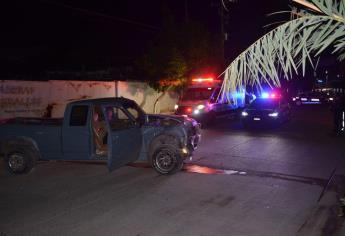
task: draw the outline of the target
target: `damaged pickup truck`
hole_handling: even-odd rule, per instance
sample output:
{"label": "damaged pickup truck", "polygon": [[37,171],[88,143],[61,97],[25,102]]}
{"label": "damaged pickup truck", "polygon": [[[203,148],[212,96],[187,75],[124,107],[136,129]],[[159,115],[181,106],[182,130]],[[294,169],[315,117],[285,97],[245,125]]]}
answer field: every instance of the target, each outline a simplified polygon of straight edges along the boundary
{"label": "damaged pickup truck", "polygon": [[35,165],[38,160],[102,160],[107,162],[109,172],[128,163],[139,160],[148,161],[159,174],[170,174],[174,173],[182,168],[184,158],[190,157],[200,141],[200,128],[198,123],[194,120],[183,116],[153,115],[146,114],[133,100],[122,98],[106,98],[83,100],[72,102],[67,105],[63,118],[59,119],[25,118],[18,118],[10,119],[0,126],[0,155],[4,158],[6,168],[10,173],[19,174],[29,172]]}

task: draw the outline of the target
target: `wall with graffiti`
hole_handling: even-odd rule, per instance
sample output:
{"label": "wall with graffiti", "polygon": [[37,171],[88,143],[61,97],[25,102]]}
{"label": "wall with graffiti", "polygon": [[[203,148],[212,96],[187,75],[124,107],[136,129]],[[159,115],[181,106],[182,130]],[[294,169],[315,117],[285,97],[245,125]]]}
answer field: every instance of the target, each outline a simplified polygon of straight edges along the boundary
{"label": "wall with graffiti", "polygon": [[54,80],[41,82],[33,81],[24,81],[0,80],[0,119],[15,117],[62,117],[65,107],[67,103],[76,100],[93,98],[123,96],[135,100],[146,112],[150,113],[171,112],[178,99],[177,93],[168,93],[163,96],[152,89],[146,83],[138,82],[126,82],[122,81],[114,82],[86,81],[60,81]]}

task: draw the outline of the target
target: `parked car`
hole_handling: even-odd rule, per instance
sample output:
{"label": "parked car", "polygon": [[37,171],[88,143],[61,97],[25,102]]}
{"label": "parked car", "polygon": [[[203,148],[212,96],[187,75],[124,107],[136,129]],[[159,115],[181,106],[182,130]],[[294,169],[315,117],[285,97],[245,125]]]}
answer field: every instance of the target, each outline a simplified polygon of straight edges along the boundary
{"label": "parked car", "polygon": [[106,98],[75,101],[67,104],[63,118],[59,119],[25,118],[18,118],[10,119],[0,126],[0,154],[4,159],[7,170],[11,173],[19,174],[28,172],[34,167],[37,160],[102,160],[106,162],[110,171],[138,159],[148,161],[159,174],[171,174],[182,168],[184,158],[190,157],[200,141],[200,131],[199,124],[193,119],[181,116],[157,115],[146,114],[133,100],[122,98]]}
{"label": "parked car", "polygon": [[324,104],[332,101],[333,99],[334,98],[330,97],[329,98],[324,94],[316,92],[303,92],[305,93],[301,93],[296,96],[292,98],[293,102],[298,106],[305,104]]}

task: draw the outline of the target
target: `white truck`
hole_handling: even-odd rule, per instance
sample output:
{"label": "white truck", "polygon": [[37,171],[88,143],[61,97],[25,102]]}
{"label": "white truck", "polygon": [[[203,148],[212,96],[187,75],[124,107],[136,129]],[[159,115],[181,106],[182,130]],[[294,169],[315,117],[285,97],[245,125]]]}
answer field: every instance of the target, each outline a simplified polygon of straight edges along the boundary
{"label": "white truck", "polygon": [[226,97],[231,99],[224,99],[224,96],[219,96],[220,92],[221,92],[222,80],[217,80],[213,78],[210,77],[206,78],[194,78],[183,94],[181,98],[175,106],[175,114],[188,116],[195,119],[204,125],[208,125],[215,121],[219,117],[230,116],[228,115],[236,114],[238,108],[243,108],[245,105],[245,94],[237,92],[238,93],[228,94]]}

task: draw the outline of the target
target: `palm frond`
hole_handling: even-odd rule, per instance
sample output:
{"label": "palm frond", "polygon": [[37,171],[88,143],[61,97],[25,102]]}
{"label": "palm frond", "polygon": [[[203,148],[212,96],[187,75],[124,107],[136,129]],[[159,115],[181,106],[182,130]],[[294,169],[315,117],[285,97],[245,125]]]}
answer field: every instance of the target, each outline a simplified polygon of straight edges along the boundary
{"label": "palm frond", "polygon": [[237,57],[227,68],[224,72],[224,80],[220,96],[224,99],[230,101],[231,98],[228,92],[232,92],[240,90],[245,86],[249,85],[260,89],[263,83],[267,84],[272,87],[280,87],[281,79],[290,80],[294,73],[298,74],[300,66],[304,75],[307,62],[313,64],[312,60],[314,56],[317,56],[327,48],[333,45],[333,53],[340,53],[339,59],[345,59],[345,1],[321,0],[297,0],[305,2],[313,6],[313,11],[300,11],[297,18],[283,24],[266,34],[254,43]]}

